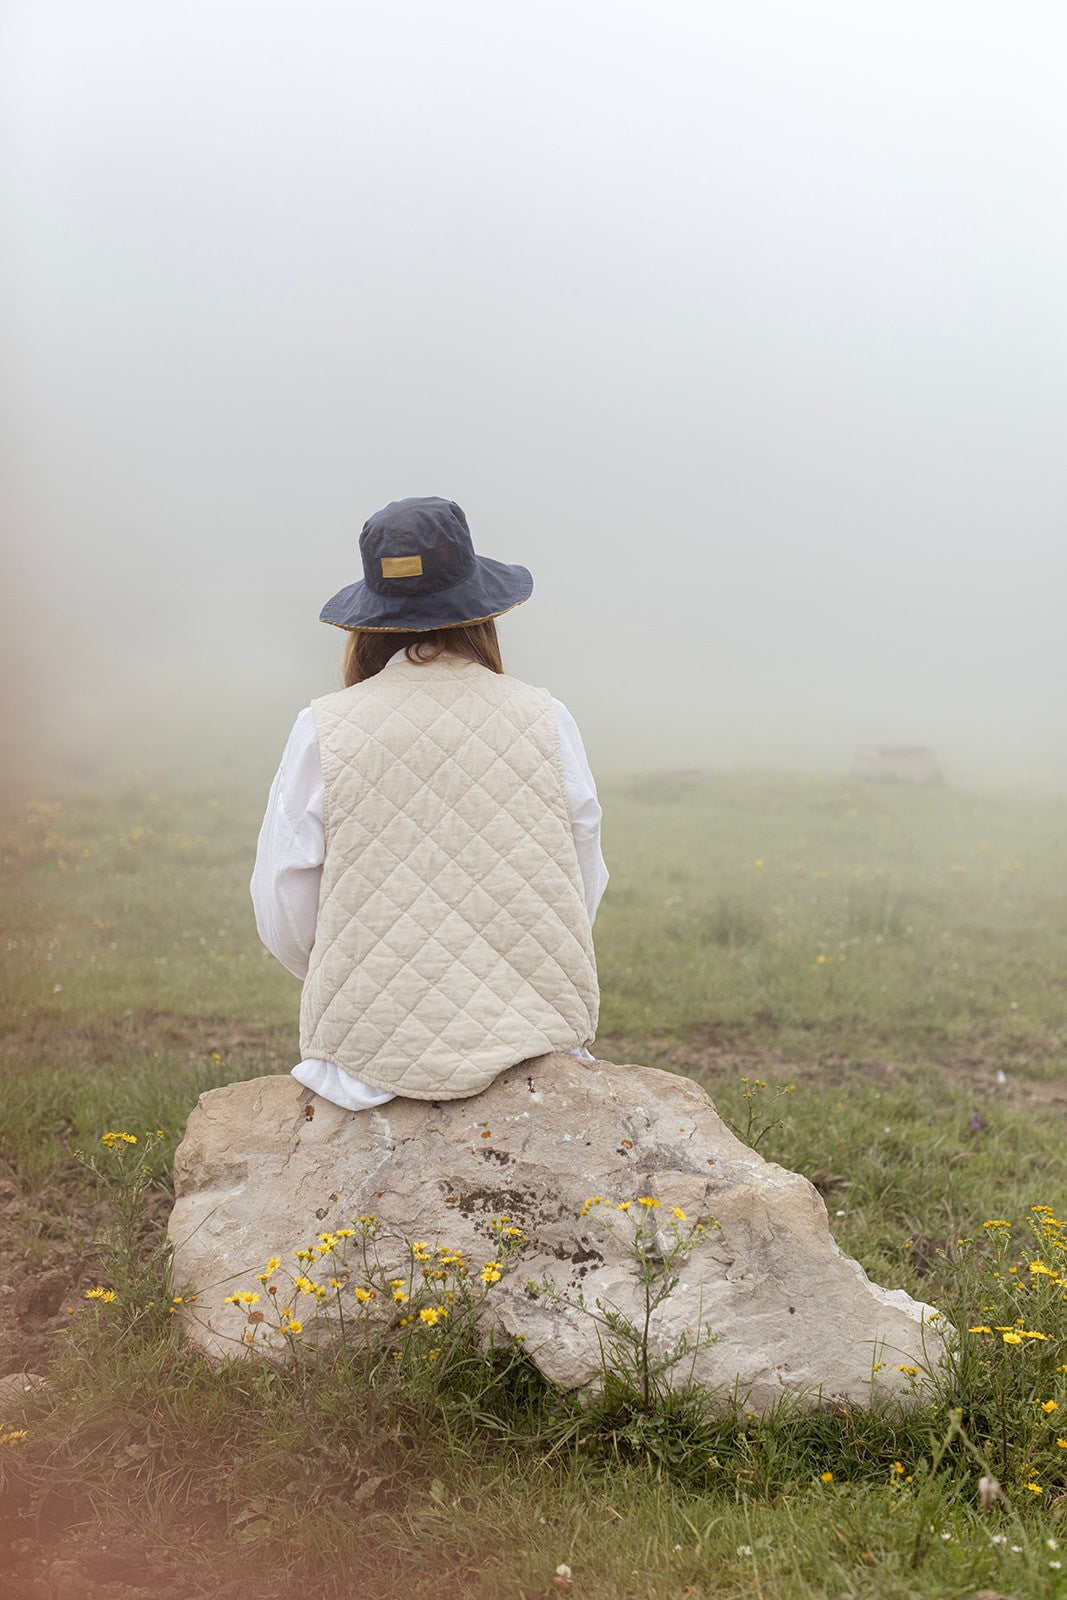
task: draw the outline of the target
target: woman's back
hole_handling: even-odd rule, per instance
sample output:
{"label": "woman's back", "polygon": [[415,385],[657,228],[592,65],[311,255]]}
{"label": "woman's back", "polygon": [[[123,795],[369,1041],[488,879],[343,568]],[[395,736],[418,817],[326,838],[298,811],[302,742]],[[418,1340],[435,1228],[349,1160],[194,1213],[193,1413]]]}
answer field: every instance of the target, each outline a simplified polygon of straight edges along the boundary
{"label": "woman's back", "polygon": [[325,783],[325,859],[315,939],[302,1004],[302,1051],[329,1060],[376,1087],[417,1098],[453,1098],[474,1094],[515,1061],[557,1049],[584,1047],[595,1036],[598,996],[589,919],[573,841],[555,717],[548,693],[447,654],[427,663],[395,662],[370,679],[313,703]]}

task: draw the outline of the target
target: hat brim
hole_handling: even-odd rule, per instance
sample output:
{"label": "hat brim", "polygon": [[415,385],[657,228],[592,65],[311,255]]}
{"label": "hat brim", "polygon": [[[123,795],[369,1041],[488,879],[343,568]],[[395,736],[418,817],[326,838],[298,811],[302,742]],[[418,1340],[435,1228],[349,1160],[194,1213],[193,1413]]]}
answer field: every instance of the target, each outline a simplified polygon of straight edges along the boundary
{"label": "hat brim", "polygon": [[406,580],[397,579],[398,593],[386,596],[373,593],[362,579],[333,595],[320,612],[320,620],[343,629],[384,632],[423,632],[472,624],[494,618],[527,601],[533,589],[533,577],[526,568],[476,556],[474,573],[460,584],[432,595],[405,594],[400,587]]}

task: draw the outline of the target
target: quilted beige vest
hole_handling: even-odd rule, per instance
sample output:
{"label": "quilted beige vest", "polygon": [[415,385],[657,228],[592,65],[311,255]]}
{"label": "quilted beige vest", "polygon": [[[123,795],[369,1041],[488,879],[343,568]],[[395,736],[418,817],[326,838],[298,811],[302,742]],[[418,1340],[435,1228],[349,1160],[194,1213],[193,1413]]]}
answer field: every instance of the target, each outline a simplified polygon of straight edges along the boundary
{"label": "quilted beige vest", "polygon": [[447,657],[425,664],[395,663],[365,682],[313,702],[325,783],[326,848],[315,941],[301,999],[302,1055],[331,1062],[378,1088],[418,1099],[457,1099],[477,1093],[507,1068],[530,1057],[587,1044],[595,1035],[599,998],[592,942],[562,774],[558,729],[549,693],[469,662]]}

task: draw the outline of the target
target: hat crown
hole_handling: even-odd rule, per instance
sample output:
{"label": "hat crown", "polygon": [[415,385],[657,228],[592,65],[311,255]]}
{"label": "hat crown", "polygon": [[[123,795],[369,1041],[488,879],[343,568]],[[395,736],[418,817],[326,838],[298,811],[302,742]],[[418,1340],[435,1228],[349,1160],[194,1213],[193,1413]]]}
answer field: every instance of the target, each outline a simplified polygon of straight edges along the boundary
{"label": "hat crown", "polygon": [[343,628],[388,632],[423,632],[484,622],[522,604],[532,592],[533,578],[526,568],[476,555],[464,511],[456,502],[439,497],[413,497],[392,502],[371,516],[363,526],[359,542],[364,577],[332,595],[320,613],[320,620]]}
{"label": "hat crown", "polygon": [[466,516],[457,503],[438,497],[411,497],[391,503],[368,518],[359,537],[365,584],[375,595],[430,595],[445,591],[469,580],[475,571],[476,559]]}

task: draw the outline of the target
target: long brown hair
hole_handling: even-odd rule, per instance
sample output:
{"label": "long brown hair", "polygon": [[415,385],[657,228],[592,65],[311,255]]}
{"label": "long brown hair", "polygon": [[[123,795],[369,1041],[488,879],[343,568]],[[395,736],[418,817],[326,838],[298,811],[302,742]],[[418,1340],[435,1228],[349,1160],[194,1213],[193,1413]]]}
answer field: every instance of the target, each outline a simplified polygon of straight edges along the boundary
{"label": "long brown hair", "polygon": [[354,629],[350,631],[345,651],[343,675],[345,688],[362,682],[378,673],[398,650],[404,649],[407,659],[416,664],[435,660],[446,652],[460,656],[499,674],[504,672],[494,620],[490,619],[480,622],[421,632],[385,632]]}

